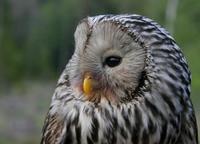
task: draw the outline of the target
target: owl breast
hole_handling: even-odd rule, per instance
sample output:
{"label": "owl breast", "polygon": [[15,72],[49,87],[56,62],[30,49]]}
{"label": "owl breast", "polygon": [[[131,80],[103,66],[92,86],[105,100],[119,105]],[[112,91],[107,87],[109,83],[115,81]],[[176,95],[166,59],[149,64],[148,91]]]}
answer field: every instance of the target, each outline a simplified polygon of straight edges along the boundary
{"label": "owl breast", "polygon": [[[62,132],[67,134],[62,141],[65,143],[82,144],[104,143],[105,144],[135,144],[139,143],[144,144],[152,144],[158,142],[161,144],[167,143],[165,144],[172,144],[177,138],[176,133],[179,133],[179,128],[178,124],[180,121],[179,116],[168,119],[165,119],[165,116],[161,114],[158,109],[153,109],[153,105],[143,99],[143,105],[138,105],[138,103],[129,103],[125,105],[115,106],[108,103],[106,104],[94,105],[90,103],[74,102],[70,102],[71,107],[69,106],[65,108],[71,111],[66,112],[65,119],[65,127],[66,129]],[[168,137],[172,141],[165,141]]]}

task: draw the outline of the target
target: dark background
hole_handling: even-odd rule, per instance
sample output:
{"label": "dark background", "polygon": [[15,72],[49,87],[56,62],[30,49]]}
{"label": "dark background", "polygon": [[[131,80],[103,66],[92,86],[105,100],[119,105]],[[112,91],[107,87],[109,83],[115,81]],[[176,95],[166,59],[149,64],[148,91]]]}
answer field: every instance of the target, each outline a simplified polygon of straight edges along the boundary
{"label": "dark background", "polygon": [[73,34],[78,23],[81,19],[87,16],[91,16],[101,14],[110,14],[133,13],[144,15],[153,19],[169,30],[176,40],[186,57],[192,73],[192,92],[191,97],[194,104],[198,120],[200,122],[200,99],[199,95],[200,91],[200,60],[198,60],[200,55],[200,0],[159,0],[98,0],[0,0],[0,143],[12,144],[10,143],[21,144],[27,143],[34,144],[39,143],[43,122],[58,78],[65,65],[72,54],[74,46]]}

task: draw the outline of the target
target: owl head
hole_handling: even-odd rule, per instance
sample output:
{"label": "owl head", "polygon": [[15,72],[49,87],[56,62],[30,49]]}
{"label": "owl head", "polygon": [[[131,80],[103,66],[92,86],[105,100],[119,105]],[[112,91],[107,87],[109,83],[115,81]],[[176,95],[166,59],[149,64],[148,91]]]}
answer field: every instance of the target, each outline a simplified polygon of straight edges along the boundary
{"label": "owl head", "polygon": [[[145,92],[145,89],[150,89],[154,86],[155,91],[159,93],[164,90],[168,91],[170,89],[170,83],[174,83],[174,80],[178,79],[177,70],[181,71],[184,69],[182,64],[186,63],[184,57],[181,55],[177,54],[180,50],[170,35],[162,28],[153,21],[147,18],[137,15],[102,15],[83,19],[78,25],[74,34],[75,40],[75,50],[73,55],[66,67],[66,69],[61,77],[60,81],[62,81],[66,75],[70,84],[68,88],[76,98],[93,102],[98,103],[103,101],[107,101],[113,103],[117,103],[129,101],[139,96],[141,91]],[[180,89],[180,86],[185,89],[189,84],[189,80],[186,85],[182,85],[182,82],[176,82],[178,86],[174,88]],[[176,59],[184,62],[176,64],[175,65]],[[186,74],[188,80],[188,71],[186,71],[187,75]],[[182,72],[178,75],[184,75]]]}
{"label": "owl head", "polygon": [[127,98],[127,94],[132,92],[133,93],[139,85],[145,65],[146,53],[146,49],[139,44],[131,35],[126,28],[114,21],[105,21],[94,23],[92,18],[86,18],[79,24],[75,32],[75,50],[74,54],[70,63],[70,72],[69,77],[71,84],[73,90],[81,95],[85,98],[90,101],[99,102],[105,100],[115,103],[122,101],[130,99],[131,94]]}

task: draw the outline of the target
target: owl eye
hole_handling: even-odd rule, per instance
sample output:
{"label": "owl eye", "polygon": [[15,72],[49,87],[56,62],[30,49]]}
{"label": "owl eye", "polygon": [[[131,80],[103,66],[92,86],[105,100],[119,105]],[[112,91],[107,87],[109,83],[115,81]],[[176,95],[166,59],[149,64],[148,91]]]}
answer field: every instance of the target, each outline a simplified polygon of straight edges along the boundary
{"label": "owl eye", "polygon": [[121,62],[121,60],[122,58],[118,56],[110,56],[106,58],[104,62],[104,65],[106,65],[110,67],[114,67],[119,65]]}

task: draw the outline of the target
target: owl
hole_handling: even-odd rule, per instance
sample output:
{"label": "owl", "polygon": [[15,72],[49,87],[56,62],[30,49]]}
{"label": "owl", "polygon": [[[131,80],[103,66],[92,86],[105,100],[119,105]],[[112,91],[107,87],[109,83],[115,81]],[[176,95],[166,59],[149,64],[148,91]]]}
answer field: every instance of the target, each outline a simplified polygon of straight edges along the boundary
{"label": "owl", "polygon": [[191,78],[188,66],[183,54],[173,38],[165,29],[152,20],[143,16],[126,14],[124,15],[100,15],[83,19],[78,25],[74,34],[75,40],[75,48],[74,53],[65,68],[58,81],[44,125],[41,144],[197,144],[197,125],[192,103],[190,99],[190,88]]}

